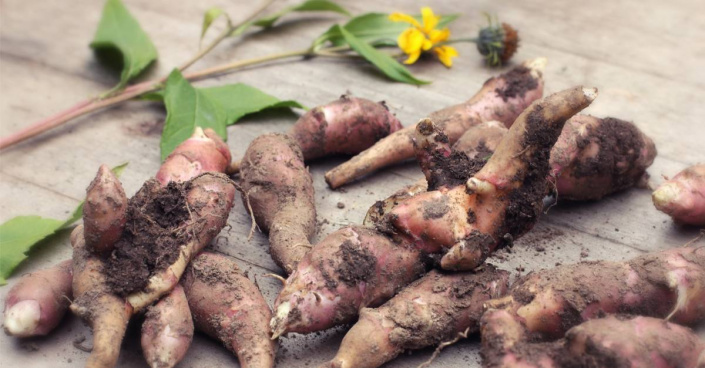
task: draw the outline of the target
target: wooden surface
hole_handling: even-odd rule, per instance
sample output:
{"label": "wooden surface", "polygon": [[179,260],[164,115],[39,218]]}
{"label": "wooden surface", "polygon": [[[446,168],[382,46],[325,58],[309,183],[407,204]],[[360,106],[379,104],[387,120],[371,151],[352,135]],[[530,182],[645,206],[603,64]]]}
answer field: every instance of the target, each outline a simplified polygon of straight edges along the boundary
{"label": "wooden surface", "polygon": [[[480,12],[494,13],[520,30],[522,43],[515,61],[546,55],[546,94],[578,84],[599,87],[600,95],[587,112],[600,116],[611,115],[636,122],[656,143],[659,154],[649,172],[655,185],[692,163],[705,161],[705,67],[705,21],[703,3],[695,0],[595,1],[583,2],[536,0],[531,1],[349,0],[340,2],[354,13],[370,11],[414,11],[427,4],[439,13],[465,13],[452,27],[454,36],[473,36],[484,22]],[[159,136],[165,114],[161,105],[144,102],[131,102],[110,110],[81,118],[47,134],[0,153],[0,222],[25,213],[65,219],[83,197],[85,189],[101,162],[112,166],[129,160],[122,182],[130,195],[159,168]],[[116,77],[100,68],[87,46],[98,23],[102,0],[0,0],[0,136],[7,134],[115,85]],[[244,81],[283,99],[296,99],[309,106],[325,103],[348,91],[362,97],[385,101],[406,126],[433,111],[469,98],[487,78],[499,71],[484,68],[472,44],[459,45],[461,56],[450,71],[431,59],[410,67],[421,79],[432,79],[435,83],[420,88],[388,82],[362,63],[327,59],[281,62],[198,83],[202,86]],[[504,261],[491,260],[502,268],[531,270],[588,259],[623,260],[645,252],[681,245],[694,237],[698,230],[674,225],[668,217],[652,208],[649,191],[635,189],[594,203],[562,204],[551,209],[534,231],[521,239]],[[159,49],[160,60],[147,76],[162,76],[197,50],[202,12],[213,6],[222,6],[236,20],[255,8],[254,2],[219,0],[187,1],[151,0],[124,0]],[[344,159],[316,161],[310,167],[315,183],[320,226],[317,239],[343,225],[360,222],[369,205],[422,176],[413,163],[398,166],[339,191],[328,190],[322,174]],[[72,341],[85,336],[90,346],[91,333],[76,317],[69,317],[49,337],[24,341],[0,336],[0,367],[80,367],[88,355],[73,346]],[[227,41],[191,69],[303,47],[341,17],[311,14],[286,18],[279,30]],[[279,282],[261,275],[279,271],[267,253],[266,237],[258,233],[249,244],[245,239],[251,220],[239,202],[230,214],[229,226],[217,239],[211,249],[231,255],[257,281],[270,304],[280,288]],[[318,335],[283,338],[278,356],[280,367],[311,367],[332,358],[345,331],[335,330]],[[229,144],[235,157],[240,157],[253,137],[266,132],[285,131],[296,117],[290,114],[268,114],[249,118],[228,130]],[[237,360],[217,343],[198,335],[181,367],[237,367]],[[71,255],[67,232],[39,246],[16,274],[44,268]],[[454,367],[479,366],[477,336],[444,350],[433,366]],[[139,346],[139,322],[135,322],[126,338],[119,365],[123,367],[145,367]],[[388,367],[415,366],[430,357],[430,348],[395,360]],[[273,10],[294,2],[279,0]],[[9,286],[0,288],[0,300],[8,292]]]}

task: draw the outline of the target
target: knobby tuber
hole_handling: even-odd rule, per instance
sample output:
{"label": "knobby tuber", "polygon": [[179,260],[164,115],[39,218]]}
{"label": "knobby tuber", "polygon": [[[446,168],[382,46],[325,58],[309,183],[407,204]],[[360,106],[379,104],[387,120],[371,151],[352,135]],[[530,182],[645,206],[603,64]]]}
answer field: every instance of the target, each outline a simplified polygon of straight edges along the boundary
{"label": "knobby tuber", "polygon": [[[471,99],[466,102],[437,111],[428,116],[447,136],[451,145],[467,130],[484,121],[498,120],[509,127],[526,107],[543,94],[543,86],[542,71],[546,63],[546,58],[532,59],[502,75],[487,80],[479,91]],[[327,172],[324,177],[331,188],[336,188],[381,168],[413,158],[415,154],[412,138],[416,129],[416,123],[390,135],[343,164]]]}
{"label": "knobby tuber", "polygon": [[563,266],[530,273],[512,285],[508,296],[488,302],[488,307],[505,311],[517,323],[511,329],[517,339],[529,339],[533,341],[545,341],[562,337],[568,329],[584,321],[609,314],[624,313],[662,318],[666,318],[675,323],[690,325],[705,319],[705,247],[682,247],[641,256],[627,262],[595,261]]}
{"label": "knobby tuber", "polygon": [[111,252],[122,234],[125,225],[128,200],[120,182],[107,165],[101,165],[96,176],[87,189],[86,198],[83,210],[83,214],[86,246],[92,251],[105,254]]}
{"label": "knobby tuber", "polygon": [[371,229],[353,226],[347,226],[329,235],[316,245],[299,263],[296,269],[288,278],[274,305],[274,316],[271,322],[271,327],[275,337],[291,332],[306,333],[318,331],[349,322],[355,319],[361,308],[379,306],[425,271],[420,252],[408,246],[394,243],[387,237]]}
{"label": "knobby tuber", "polygon": [[484,314],[481,328],[483,337],[482,346],[483,367],[492,368],[524,368],[577,367],[596,368],[600,367],[621,368],[646,367],[673,368],[699,368],[705,364],[705,344],[688,328],[656,318],[647,317],[611,316],[587,321],[568,330],[564,338],[550,343],[533,343],[515,339],[516,323],[505,310],[492,310]]}
{"label": "knobby tuber", "polygon": [[[102,244],[101,249],[115,248],[108,255],[95,252],[85,243],[86,231],[83,226],[77,227],[72,234],[71,241],[74,249],[73,262],[73,288],[74,298],[71,310],[90,324],[94,333],[93,349],[87,363],[87,367],[111,367],[115,365],[119,355],[120,346],[128,321],[133,314],[142,310],[170,292],[177,284],[191,258],[206,246],[223,229],[233,202],[235,187],[231,180],[222,174],[203,170],[217,166],[223,171],[227,164],[221,143],[208,135],[212,132],[197,129],[192,138],[179,145],[165,162],[157,179],[150,179],[128,203],[124,216],[125,225],[121,235],[113,244]],[[110,181],[96,180],[91,192],[98,193],[109,193],[111,189],[101,187],[115,184]],[[110,196],[95,195],[95,208],[110,208]],[[95,213],[84,212],[85,222],[90,223]],[[99,239],[111,239],[103,234],[92,234]],[[173,173],[169,170],[187,170],[188,174]],[[96,227],[96,232],[106,228]],[[121,218],[113,216],[122,223]]]}
{"label": "knobby tuber", "polygon": [[[500,244],[507,243],[531,229],[538,219],[543,207],[542,200],[546,192],[549,169],[549,154],[561,131],[566,120],[590,104],[597,95],[596,89],[577,87],[557,93],[535,102],[519,116],[484,167],[463,185],[453,186],[456,182],[447,182],[442,178],[428,180],[438,185],[439,189],[417,195],[404,201],[391,210],[386,217],[395,233],[410,242],[425,253],[439,253],[448,250],[441,260],[441,267],[450,270],[468,270],[479,266]],[[419,145],[423,149],[429,145],[447,146],[450,140],[433,138],[442,137],[444,133],[435,129],[426,129],[424,125],[433,124],[427,120],[420,126],[418,139],[425,135],[428,145]],[[426,160],[444,161],[447,157],[427,155]]]}
{"label": "knobby tuber", "polygon": [[410,285],[379,308],[365,308],[361,310],[359,319],[346,335],[336,356],[321,367],[342,368],[376,368],[393,359],[404,351],[432,346],[454,339],[458,334],[479,331],[479,323],[485,301],[506,294],[509,273],[495,269],[492,265],[487,265],[476,272],[468,272],[448,274],[434,270]]}
{"label": "knobby tuber", "polygon": [[280,134],[266,134],[258,137],[249,146],[244,156],[240,174],[243,200],[251,210],[256,222],[262,230],[269,233],[270,253],[275,262],[289,274],[294,271],[296,265],[311,248],[310,240],[316,229],[316,215],[312,177],[304,164],[303,157],[298,146],[290,137]]}
{"label": "knobby tuber", "polygon": [[208,253],[202,253],[193,259],[182,281],[188,303],[191,310],[196,328],[210,336],[219,340],[230,350],[237,355],[241,367],[265,368],[274,366],[275,346],[269,327],[269,323],[272,313],[256,285],[240,273],[236,263],[224,256]]}
{"label": "knobby tuber", "polygon": [[68,310],[72,293],[72,269],[71,260],[66,260],[50,268],[33,272],[20,279],[7,294],[5,301],[3,328],[8,335],[19,337],[28,337],[45,335],[52,331],[59,323]]}
{"label": "knobby tuber", "polygon": [[699,226],[705,226],[705,164],[698,164],[685,169],[669,180],[657,188],[652,195],[653,202],[657,209],[669,215],[676,221],[681,223]]}
{"label": "knobby tuber", "polygon": [[194,327],[193,320],[183,288],[178,284],[173,290],[156,304],[147,309],[141,333],[141,344],[144,357],[151,368],[172,368],[183,359],[193,339]]}
{"label": "knobby tuber", "polygon": [[644,134],[632,123],[614,118],[598,118],[586,115],[576,115],[567,122],[561,135],[552,150],[550,159],[551,173],[555,178],[558,199],[581,200],[595,200],[638,184],[645,184],[648,178],[644,170],[652,164],[657,151],[652,140]]}
{"label": "knobby tuber", "polygon": [[[304,160],[307,161],[335,154],[353,155],[359,153],[375,144],[376,142],[392,133],[402,129],[402,125],[394,115],[389,110],[384,102],[375,102],[365,99],[344,95],[339,99],[327,104],[315,107],[299,118],[287,134],[299,147]],[[234,162],[230,165],[229,172],[241,171],[246,159]]]}

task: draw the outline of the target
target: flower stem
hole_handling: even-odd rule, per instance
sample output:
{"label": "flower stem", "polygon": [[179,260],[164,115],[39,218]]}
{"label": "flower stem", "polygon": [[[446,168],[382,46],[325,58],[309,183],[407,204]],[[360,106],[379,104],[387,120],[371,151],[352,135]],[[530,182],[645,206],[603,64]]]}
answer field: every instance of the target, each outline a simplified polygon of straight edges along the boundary
{"label": "flower stem", "polygon": [[[0,150],[4,149],[53,128],[61,125],[73,119],[104,108],[110,107],[139,96],[163,88],[166,76],[159,79],[131,85],[115,95],[103,99],[93,98],[83,101],[59,113],[44,119],[6,137],[0,138]],[[216,66],[198,71],[184,74],[184,78],[188,80],[195,80],[235,70],[248,66],[270,62],[276,60],[300,56],[306,57],[317,56],[329,56],[331,52],[348,50],[349,46],[326,48],[316,51],[310,48],[273,54],[261,57],[243,60]]]}

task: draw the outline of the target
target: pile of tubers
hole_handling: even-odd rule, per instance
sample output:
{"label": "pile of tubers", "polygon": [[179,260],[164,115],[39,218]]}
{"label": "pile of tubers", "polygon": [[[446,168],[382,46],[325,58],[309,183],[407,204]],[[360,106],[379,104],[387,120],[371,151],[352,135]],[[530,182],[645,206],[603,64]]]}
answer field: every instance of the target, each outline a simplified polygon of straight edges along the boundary
{"label": "pile of tubers", "polygon": [[[601,118],[578,114],[597,98],[597,89],[578,86],[542,98],[544,58],[531,60],[487,81],[469,101],[433,112],[416,124],[404,128],[385,104],[348,96],[308,111],[287,134],[269,133],[254,139],[240,161],[232,162],[229,148],[213,131],[198,129],[167,158],[155,175],[129,200],[118,180],[104,164],[88,187],[82,223],[72,233],[73,258],[21,278],[6,295],[3,327],[7,334],[21,338],[50,334],[70,309],[93,329],[93,348],[86,367],[115,367],[128,323],[136,315],[144,316],[141,341],[145,359],[151,367],[174,367],[184,358],[196,330],[218,340],[236,355],[242,367],[274,367],[278,340],[290,333],[312,333],[351,323],[335,357],[320,366],[340,368],[379,367],[406,351],[444,345],[475,332],[481,335],[484,367],[705,367],[705,344],[688,327],[705,320],[705,247],[696,244],[643,255],[624,262],[592,261],[532,272],[511,282],[510,273],[485,262],[490,255],[531,231],[544,212],[544,198],[553,197],[560,201],[592,201],[648,182],[646,171],[656,156],[655,144],[635,124],[611,117]],[[334,189],[392,164],[415,158],[426,178],[371,206],[362,224],[344,226],[312,245],[317,229],[313,181],[306,162],[334,154],[357,155],[325,174],[325,181]],[[268,234],[271,257],[284,273],[283,286],[271,309],[257,287],[229,257],[206,250],[225,225],[237,191],[259,229]],[[654,205],[680,223],[705,226],[705,165],[690,167],[653,191]]]}

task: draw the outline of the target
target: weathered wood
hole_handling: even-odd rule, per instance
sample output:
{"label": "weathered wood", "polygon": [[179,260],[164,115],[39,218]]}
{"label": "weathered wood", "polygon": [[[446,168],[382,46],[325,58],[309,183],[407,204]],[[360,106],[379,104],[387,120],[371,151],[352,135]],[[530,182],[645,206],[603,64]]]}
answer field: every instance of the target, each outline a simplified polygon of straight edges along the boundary
{"label": "weathered wood", "polygon": [[[704,160],[705,106],[700,100],[705,90],[705,70],[701,66],[705,49],[705,18],[700,16],[697,2],[682,0],[563,2],[542,0],[526,1],[400,1],[340,1],[354,13],[373,11],[414,11],[428,4],[438,13],[466,13],[451,27],[454,36],[473,36],[484,23],[481,11],[495,13],[521,31],[522,41],[516,61],[543,55],[550,59],[545,75],[547,94],[581,83],[600,88],[600,96],[587,112],[601,116],[610,115],[633,121],[655,140],[659,154],[650,171],[654,185],[663,181],[661,174],[671,176],[686,166]],[[157,103],[131,102],[103,112],[87,116],[0,153],[0,222],[24,213],[59,218],[68,216],[85,194],[85,188],[102,162],[110,165],[131,162],[121,179],[130,195],[159,168],[159,137],[165,113]],[[3,0],[0,7],[0,132],[2,136],[111,87],[118,79],[96,63],[88,46],[99,18],[103,2],[90,0],[31,2],[20,0]],[[348,91],[362,97],[385,101],[406,126],[433,111],[469,98],[485,79],[499,71],[483,67],[474,45],[459,44],[460,57],[450,71],[431,58],[410,67],[420,77],[435,82],[419,88],[387,81],[361,61],[321,59],[279,62],[200,82],[201,86],[240,82],[248,83],[281,98],[296,99],[309,106],[325,103]],[[695,237],[698,229],[679,227],[652,207],[649,190],[637,189],[592,203],[562,204],[552,208],[535,230],[517,242],[511,253],[501,252],[492,262],[515,273],[590,259],[626,260],[640,253],[677,246]],[[245,16],[256,4],[223,0],[194,1],[124,0],[158,47],[160,60],[143,78],[159,77],[189,58],[197,49],[203,11],[215,5],[224,8],[236,20]],[[322,173],[343,161],[343,157],[311,162],[320,225],[317,240],[346,223],[359,223],[370,205],[422,176],[414,163],[399,165],[335,192],[326,188]],[[329,13],[287,16],[278,29],[224,42],[210,55],[192,67],[192,71],[228,61],[307,47],[313,39],[342,17]],[[81,336],[90,337],[90,331],[72,316],[49,337],[22,342],[1,335],[0,344],[1,367],[71,367],[82,364],[88,355],[72,347],[72,341]],[[249,243],[245,237],[252,223],[239,201],[230,215],[229,225],[210,248],[232,256],[258,283],[270,304],[280,288],[279,281],[262,276],[279,270],[267,254],[267,238],[258,232]],[[315,366],[333,357],[345,330],[340,329],[318,335],[283,339],[278,360],[280,366],[293,367]],[[228,130],[230,146],[235,157],[240,157],[252,139],[265,132],[287,130],[296,117],[289,114],[268,114],[248,118]],[[237,360],[217,343],[198,335],[182,367],[231,367]],[[29,272],[70,256],[67,233],[52,241],[41,245],[30,260],[20,266],[19,273]],[[479,366],[477,336],[444,350],[435,365],[450,367]],[[120,360],[120,367],[145,367],[137,341],[138,328],[130,330]],[[431,348],[390,362],[389,367],[415,366],[430,357]],[[298,1],[276,1],[275,10]],[[2,287],[0,293],[2,299],[10,287]]]}

